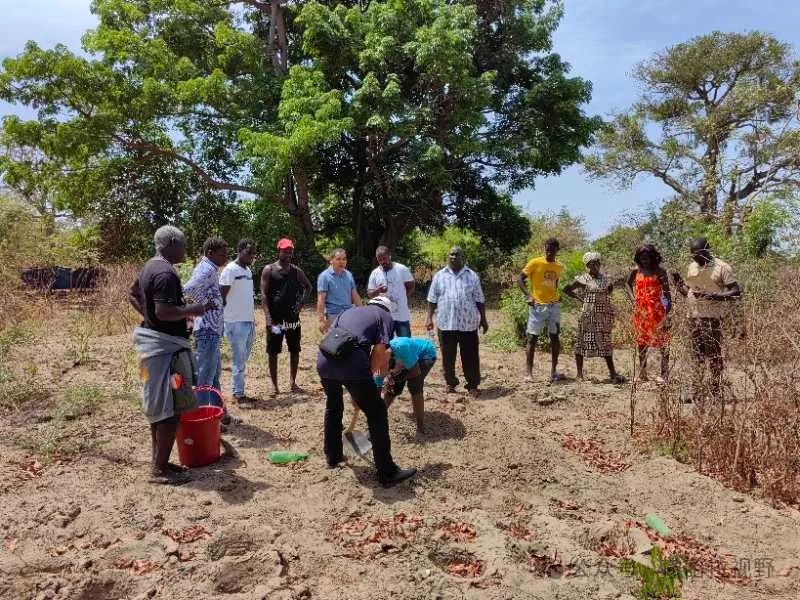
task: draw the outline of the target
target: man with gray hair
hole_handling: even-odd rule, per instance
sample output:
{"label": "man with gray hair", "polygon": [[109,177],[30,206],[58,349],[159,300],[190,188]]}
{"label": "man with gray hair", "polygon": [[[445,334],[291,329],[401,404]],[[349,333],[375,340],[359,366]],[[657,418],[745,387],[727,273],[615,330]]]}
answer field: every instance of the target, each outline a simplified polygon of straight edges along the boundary
{"label": "man with gray hair", "polygon": [[194,380],[191,348],[186,318],[190,316],[200,316],[213,307],[212,303],[186,305],[179,277],[173,265],[183,262],[186,256],[185,235],[174,226],[163,226],[156,231],[154,238],[156,253],[145,265],[130,289],[129,302],[143,318],[141,325],[134,330],[133,340],[140,358],[140,370],[143,382],[142,408],[150,423],[152,447],[152,473],[151,482],[176,485],[188,481],[183,468],[169,461],[176,434],[180,413],[194,408],[195,402],[192,387]]}

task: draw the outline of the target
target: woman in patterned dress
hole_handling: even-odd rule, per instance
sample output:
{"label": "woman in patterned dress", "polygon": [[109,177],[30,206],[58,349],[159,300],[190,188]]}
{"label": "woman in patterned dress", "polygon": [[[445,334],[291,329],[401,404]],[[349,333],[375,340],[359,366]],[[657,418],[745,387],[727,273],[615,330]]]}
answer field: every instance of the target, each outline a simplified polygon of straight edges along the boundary
{"label": "woman in patterned dress", "polygon": [[668,376],[669,364],[669,315],[672,305],[670,288],[667,272],[661,265],[662,257],[653,244],[646,244],[637,249],[634,258],[637,267],[631,271],[627,281],[627,285],[632,294],[634,303],[633,326],[637,340],[640,368],[638,381],[647,381],[647,355],[650,348],[659,349],[661,354],[661,374],[655,378],[656,383],[661,384],[665,383]]}
{"label": "woman in patterned dress", "polygon": [[601,272],[601,255],[596,252],[587,252],[582,259],[588,271],[580,275],[564,289],[564,294],[583,302],[582,312],[579,319],[575,355],[578,379],[583,379],[583,365],[584,357],[603,357],[608,367],[611,383],[624,383],[625,378],[617,373],[613,362],[612,331],[614,317],[610,297],[613,290],[612,281]]}

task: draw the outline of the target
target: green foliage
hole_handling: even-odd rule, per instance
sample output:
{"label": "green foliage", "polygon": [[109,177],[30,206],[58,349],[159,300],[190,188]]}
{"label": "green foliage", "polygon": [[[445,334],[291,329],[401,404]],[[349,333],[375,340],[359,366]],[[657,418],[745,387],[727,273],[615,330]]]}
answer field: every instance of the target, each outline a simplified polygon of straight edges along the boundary
{"label": "green foliage", "polygon": [[276,206],[281,220],[288,218],[307,249],[315,246],[315,239],[352,235],[351,257],[368,262],[378,242],[393,246],[418,227],[432,234],[450,224],[472,229],[496,248],[507,253],[527,239],[526,223],[509,194],[578,160],[581,147],[589,144],[600,122],[583,114],[582,106],[590,100],[590,83],[568,75],[568,65],[552,52],[552,35],[561,17],[561,4],[535,0],[504,0],[501,4],[442,0],[280,3],[273,12],[258,2],[212,3],[202,0],[96,0],[91,4],[99,25],[83,37],[83,53],[75,53],[60,45],[48,50],[30,42],[17,57],[6,59],[0,72],[0,100],[36,109],[35,121],[9,115],[2,121],[0,171],[5,182],[24,196],[48,199],[46,204],[96,226],[104,256],[115,259],[147,256],[151,231],[167,221],[189,229],[191,251],[210,233],[223,235],[230,243],[258,219],[237,201],[251,198],[256,206]]}
{"label": "green foliage", "polygon": [[[529,306],[527,302],[527,298],[517,286],[505,289],[500,298],[500,310],[507,322],[517,342],[517,346],[524,345],[527,338],[527,326],[529,311]],[[562,296],[562,320],[560,330],[561,353],[567,353],[571,352],[575,344],[576,329],[573,321],[567,312],[575,309],[574,303],[565,303]],[[539,339],[539,350],[549,351],[549,332],[545,329]]]}
{"label": "green foliage", "polygon": [[504,325],[499,327],[494,327],[489,330],[485,336],[486,342],[489,346],[496,350],[503,352],[518,352],[521,342],[518,333],[512,326]]}
{"label": "green foliage", "polygon": [[73,385],[66,390],[64,395],[58,402],[55,409],[54,418],[57,420],[73,420],[85,416],[93,414],[100,405],[103,397],[105,393],[103,389],[90,385]]}
{"label": "green foliage", "polygon": [[447,256],[452,246],[458,246],[462,248],[466,263],[474,270],[480,273],[487,267],[492,257],[480,237],[472,231],[453,226],[449,226],[437,235],[417,232],[416,244],[425,265],[432,270],[437,270],[447,264]]}
{"label": "green foliage", "polygon": [[515,286],[505,289],[501,296],[500,303],[500,308],[501,312],[506,318],[511,325],[519,342],[523,342],[526,337],[526,331],[529,311],[526,297],[518,287]]}
{"label": "green foliage", "polygon": [[[618,115],[598,135],[598,150],[585,160],[584,165],[591,176],[611,179],[621,187],[629,187],[638,175],[647,174],[660,180],[674,192],[682,207],[702,216],[711,233],[730,238],[738,228],[744,228],[758,198],[765,194],[791,194],[800,181],[796,167],[800,131],[795,120],[796,107],[800,94],[800,63],[792,55],[790,46],[765,33],[755,31],[740,34],[715,32],[676,45],[637,66],[635,76],[644,89],[641,99],[628,111]],[[762,231],[750,238],[750,251],[757,254],[769,245],[769,235]],[[773,226],[775,216],[763,214],[767,231]],[[652,132],[660,132],[659,138],[652,138]]]}
{"label": "green foliage", "polygon": [[676,598],[681,596],[681,584],[689,578],[691,572],[685,560],[681,556],[675,555],[665,558],[660,548],[654,546],[650,553],[651,567],[629,559],[620,560],[619,568],[620,572],[638,579],[640,586],[637,591],[637,597],[641,600],[661,600],[665,598]]}
{"label": "green foliage", "polygon": [[49,215],[41,216],[21,201],[10,197],[0,196],[0,223],[4,223],[0,230],[0,250],[5,258],[6,268],[0,270],[0,281],[5,285],[15,287],[19,284],[19,273],[24,267],[77,266],[91,264],[97,260],[91,240],[87,240],[87,230],[58,223]]}

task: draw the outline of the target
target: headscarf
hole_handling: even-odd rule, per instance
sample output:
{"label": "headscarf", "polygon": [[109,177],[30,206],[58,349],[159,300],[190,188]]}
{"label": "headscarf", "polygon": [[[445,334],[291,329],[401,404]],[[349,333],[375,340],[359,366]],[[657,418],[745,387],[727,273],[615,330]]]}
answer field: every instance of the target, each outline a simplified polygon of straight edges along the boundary
{"label": "headscarf", "polygon": [[591,251],[593,252],[588,252],[583,255],[583,262],[585,266],[594,261],[601,261],[602,257],[600,253]]}

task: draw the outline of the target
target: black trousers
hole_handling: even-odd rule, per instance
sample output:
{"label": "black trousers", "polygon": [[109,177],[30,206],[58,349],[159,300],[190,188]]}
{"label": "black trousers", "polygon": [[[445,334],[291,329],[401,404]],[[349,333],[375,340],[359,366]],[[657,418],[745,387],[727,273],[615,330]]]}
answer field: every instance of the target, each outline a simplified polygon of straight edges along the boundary
{"label": "black trousers", "polygon": [[387,408],[373,379],[343,381],[323,378],[322,384],[326,394],[326,406],[324,420],[324,450],[329,465],[343,460],[342,432],[343,428],[342,420],[344,411],[343,396],[343,388],[346,388],[357,405],[366,416],[375,464],[379,480],[384,480],[393,476],[398,469],[391,455]]}
{"label": "black trousers", "polygon": [[481,382],[478,331],[445,331],[439,330],[439,338],[442,355],[442,363],[445,380],[448,386],[457,386],[459,381],[455,374],[455,362],[457,350],[460,350],[462,368],[465,376],[467,390],[476,389]]}

